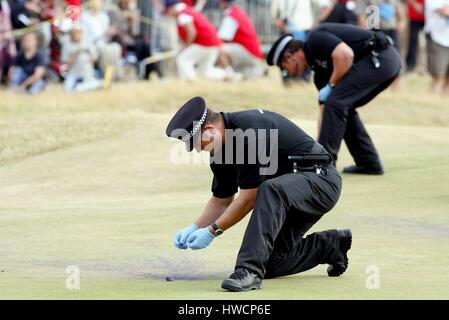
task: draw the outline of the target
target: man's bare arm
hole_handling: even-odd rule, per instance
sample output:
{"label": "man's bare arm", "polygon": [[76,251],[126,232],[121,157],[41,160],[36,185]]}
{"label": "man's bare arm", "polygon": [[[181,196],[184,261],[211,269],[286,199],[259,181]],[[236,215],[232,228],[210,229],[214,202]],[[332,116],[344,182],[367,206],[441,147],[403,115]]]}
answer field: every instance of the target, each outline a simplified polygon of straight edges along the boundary
{"label": "man's bare arm", "polygon": [[322,123],[324,108],[324,104],[320,104],[319,108],[319,112],[317,125],[317,129],[318,131],[316,140],[318,141],[320,137],[321,127],[322,127]]}
{"label": "man's bare arm", "polygon": [[[332,52],[333,71],[329,80],[329,84],[334,87],[340,80],[351,68],[353,64],[354,58],[354,52],[346,43],[342,42],[336,46]],[[319,135],[321,130],[322,122],[322,118],[324,109],[324,105],[321,103],[320,107],[318,119],[318,131],[317,140],[319,139]]]}
{"label": "man's bare arm", "polygon": [[407,24],[407,18],[405,13],[404,8],[401,4],[398,3],[398,5],[396,7],[397,28],[398,33],[399,32],[401,32],[405,31]]}
{"label": "man's bare arm", "polygon": [[329,81],[330,84],[334,85],[349,71],[353,64],[354,56],[354,52],[346,43],[342,42],[336,46],[332,52],[333,67],[333,71]]}
{"label": "man's bare arm", "polygon": [[449,6],[443,6],[445,7],[436,10],[436,12],[446,17],[449,17]]}
{"label": "man's bare arm", "polygon": [[22,83],[21,86],[25,87],[25,88],[31,85],[38,80],[40,80],[45,74],[45,68],[40,66],[41,67],[36,67],[35,72]]}
{"label": "man's bare arm", "polygon": [[12,78],[15,71],[15,66],[13,65],[9,68],[8,75],[8,79],[10,82]]}
{"label": "man's bare arm", "polygon": [[219,218],[215,221],[218,226],[223,230],[227,230],[234,225],[244,218],[254,207],[256,197],[258,188],[252,189],[245,189],[241,190],[239,195],[229,206]]}
{"label": "man's bare arm", "polygon": [[194,9],[201,12],[206,4],[207,0],[198,0],[194,7]]}
{"label": "man's bare arm", "polygon": [[197,35],[197,31],[193,23],[193,21],[182,26],[186,33],[185,45],[187,46],[193,43]]}
{"label": "man's bare arm", "polygon": [[366,29],[367,27],[366,19],[364,15],[358,15],[357,18],[357,22],[358,26],[359,26]]}
{"label": "man's bare arm", "polygon": [[199,228],[208,226],[216,221],[225,211],[234,200],[234,196],[227,198],[219,198],[212,196],[206,205],[201,216],[194,222]]}
{"label": "man's bare arm", "polygon": [[334,0],[330,1],[328,6],[326,6],[319,11],[318,16],[318,20],[321,22],[326,19],[333,10],[337,1],[338,0]]}

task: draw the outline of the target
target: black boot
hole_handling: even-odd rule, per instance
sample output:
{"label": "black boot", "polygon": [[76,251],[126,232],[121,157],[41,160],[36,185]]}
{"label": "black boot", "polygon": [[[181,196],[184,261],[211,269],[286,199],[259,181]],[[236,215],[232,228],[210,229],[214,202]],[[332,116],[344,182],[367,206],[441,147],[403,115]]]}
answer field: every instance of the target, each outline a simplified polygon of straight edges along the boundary
{"label": "black boot", "polygon": [[238,292],[243,291],[256,290],[261,288],[262,279],[258,275],[247,269],[241,268],[237,268],[233,274],[231,274],[229,278],[224,280],[221,287],[230,291]]}
{"label": "black boot", "polygon": [[327,270],[329,277],[337,277],[344,273],[348,266],[348,260],[347,253],[351,247],[352,241],[352,235],[351,230],[347,229],[342,230],[338,230],[339,238],[339,254],[338,252],[337,257],[333,262],[329,263],[329,266]]}
{"label": "black boot", "polygon": [[375,165],[370,165],[362,166],[354,165],[346,167],[343,169],[343,173],[350,174],[359,174],[376,175],[380,175],[384,174],[384,171],[381,164],[373,164]]}

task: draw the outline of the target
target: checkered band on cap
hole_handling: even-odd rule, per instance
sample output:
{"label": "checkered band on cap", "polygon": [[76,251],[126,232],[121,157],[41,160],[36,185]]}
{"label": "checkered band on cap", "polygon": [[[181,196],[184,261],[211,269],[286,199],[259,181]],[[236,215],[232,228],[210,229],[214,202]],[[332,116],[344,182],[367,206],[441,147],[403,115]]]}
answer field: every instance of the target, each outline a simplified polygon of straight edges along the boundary
{"label": "checkered band on cap", "polygon": [[200,130],[206,119],[207,115],[207,109],[206,107],[200,119],[189,133],[186,134],[181,140],[184,142],[188,141],[190,139]]}
{"label": "checkered band on cap", "polygon": [[273,56],[273,64],[278,66],[281,53],[282,53],[289,42],[294,39],[294,37],[289,35],[290,36],[287,36],[283,39],[282,40],[277,47]]}

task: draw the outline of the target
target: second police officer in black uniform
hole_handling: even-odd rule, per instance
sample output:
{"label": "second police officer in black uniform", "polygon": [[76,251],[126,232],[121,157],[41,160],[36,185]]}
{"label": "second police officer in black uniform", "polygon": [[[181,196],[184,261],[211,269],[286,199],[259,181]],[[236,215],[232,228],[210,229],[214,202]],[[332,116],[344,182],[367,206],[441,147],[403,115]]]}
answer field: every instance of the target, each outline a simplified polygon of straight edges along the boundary
{"label": "second police officer in black uniform", "polygon": [[316,232],[304,237],[305,233],[326,213],[332,209],[338,201],[341,190],[341,178],[331,163],[332,159],[323,147],[287,118],[275,113],[260,109],[228,113],[217,113],[207,107],[203,98],[194,97],[182,106],[167,126],[166,135],[185,141],[187,150],[208,151],[211,156],[210,167],[213,173],[212,194],[202,213],[194,223],[178,232],[173,241],[178,249],[202,249],[208,246],[214,238],[237,223],[253,210],[242,242],[233,274],[222,282],[222,288],[232,291],[244,291],[260,288],[263,278],[270,278],[293,274],[310,269],[320,264],[329,264],[328,276],[340,276],[348,266],[347,253],[351,246],[352,236],[350,229]]}
{"label": "second police officer in black uniform", "polygon": [[293,75],[300,74],[310,66],[314,72],[314,82],[319,92],[320,113],[318,142],[329,152],[336,162],[341,142],[343,138],[355,161],[355,165],[344,168],[344,173],[380,174],[384,172],[378,153],[357,112],[357,108],[366,104],[389,86],[399,74],[401,66],[400,57],[390,38],[380,31],[366,30],[355,26],[331,23],[325,23],[312,30],[305,42],[294,39],[291,35],[286,35],[277,40],[273,45],[267,57],[268,65],[276,65]]}

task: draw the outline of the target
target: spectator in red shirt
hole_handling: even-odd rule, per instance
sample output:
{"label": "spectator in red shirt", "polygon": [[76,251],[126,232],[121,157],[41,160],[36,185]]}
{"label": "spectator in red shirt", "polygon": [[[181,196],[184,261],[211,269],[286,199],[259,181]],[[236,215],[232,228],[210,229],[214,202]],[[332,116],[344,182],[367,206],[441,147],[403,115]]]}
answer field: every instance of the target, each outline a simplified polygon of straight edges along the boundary
{"label": "spectator in red shirt", "polygon": [[66,3],[69,5],[80,7],[81,5],[81,0],[66,0]]}
{"label": "spectator in red shirt", "polygon": [[424,4],[425,0],[406,0],[409,20],[409,44],[406,58],[407,70],[409,72],[413,71],[415,67],[416,63],[417,52],[419,45],[419,33],[423,30],[424,26]]}
{"label": "spectator in red shirt", "polygon": [[224,18],[220,26],[218,33],[219,38],[225,42],[221,48],[220,63],[229,70],[232,69],[248,78],[261,77],[264,73],[265,69],[262,60],[264,56],[261,50],[259,40],[257,36],[255,28],[250,18],[241,7],[234,3],[234,0],[220,0],[220,6],[223,11]]}
{"label": "spectator in red shirt", "polygon": [[204,15],[183,3],[178,0],[165,0],[165,9],[164,13],[168,16],[175,17],[178,29],[178,33],[183,45],[183,47],[176,57],[176,65],[180,79],[191,80],[196,80],[196,68],[200,70],[205,77],[214,80],[221,80],[225,78],[225,70],[214,67],[219,54],[219,49],[221,42],[217,36],[215,28]]}

